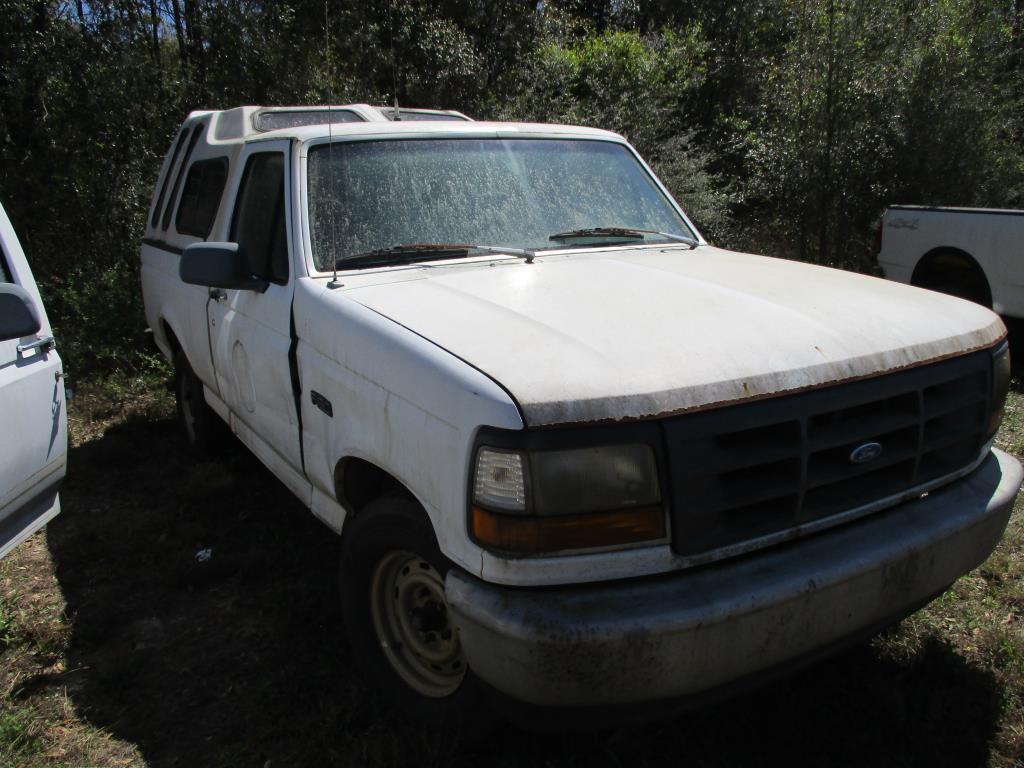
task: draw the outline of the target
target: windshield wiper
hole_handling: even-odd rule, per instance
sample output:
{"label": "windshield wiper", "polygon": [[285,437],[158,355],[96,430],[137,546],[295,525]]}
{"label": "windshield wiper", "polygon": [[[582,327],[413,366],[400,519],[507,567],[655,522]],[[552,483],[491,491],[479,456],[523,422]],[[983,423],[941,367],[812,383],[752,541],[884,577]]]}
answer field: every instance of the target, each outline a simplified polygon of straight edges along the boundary
{"label": "windshield wiper", "polygon": [[468,250],[466,246],[458,244],[408,243],[344,256],[336,260],[336,266],[372,265],[379,263],[393,264],[421,260],[428,255],[433,258],[444,258],[464,255]]}
{"label": "windshield wiper", "polygon": [[548,237],[553,241],[593,237],[614,237],[635,238],[650,234],[660,236],[673,241],[682,243],[690,246],[691,250],[699,246],[699,241],[692,237],[654,230],[624,227],[594,227],[557,233]]}
{"label": "windshield wiper", "polygon": [[408,243],[345,256],[337,259],[336,264],[338,268],[360,265],[366,266],[377,265],[390,265],[443,258],[452,258],[467,254],[471,251],[481,251],[490,253],[511,255],[523,258],[529,263],[533,262],[536,252],[532,250],[497,246],[459,243]]}

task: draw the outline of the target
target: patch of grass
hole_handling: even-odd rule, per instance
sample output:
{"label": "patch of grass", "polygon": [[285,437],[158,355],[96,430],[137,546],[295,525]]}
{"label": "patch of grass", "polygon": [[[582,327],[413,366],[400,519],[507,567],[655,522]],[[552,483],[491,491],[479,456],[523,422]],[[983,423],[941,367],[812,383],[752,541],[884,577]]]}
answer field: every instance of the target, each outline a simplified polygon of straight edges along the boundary
{"label": "patch of grass", "polygon": [[14,621],[11,607],[6,599],[0,598],[0,654],[12,643],[14,637]]}
{"label": "patch of grass", "polygon": [[42,743],[30,730],[32,720],[30,712],[17,711],[0,712],[0,765],[15,765],[21,760],[39,751]]}
{"label": "patch of grass", "polygon": [[161,358],[139,373],[130,374],[120,371],[78,384],[69,385],[69,436],[71,444],[75,445],[101,437],[105,430],[115,425],[140,421],[157,421],[172,417],[175,408],[174,399],[169,389],[171,369]]}
{"label": "patch of grass", "polygon": [[998,447],[1017,456],[1024,456],[1024,395],[1022,391],[1024,384],[1020,379],[1014,379],[1011,384],[1011,389],[1005,405],[1004,416],[996,441]]}
{"label": "patch of grass", "polygon": [[0,652],[7,648],[18,649],[33,655],[44,665],[58,662],[65,651],[71,628],[64,622],[63,603],[52,579],[42,576],[52,570],[53,564],[43,540],[37,536],[21,544],[12,555],[0,562]]}

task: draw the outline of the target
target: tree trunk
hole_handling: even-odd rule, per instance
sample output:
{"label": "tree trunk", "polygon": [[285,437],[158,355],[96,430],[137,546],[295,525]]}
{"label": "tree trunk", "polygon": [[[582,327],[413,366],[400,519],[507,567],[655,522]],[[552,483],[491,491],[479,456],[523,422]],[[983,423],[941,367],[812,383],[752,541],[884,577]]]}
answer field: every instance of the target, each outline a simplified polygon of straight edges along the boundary
{"label": "tree trunk", "polygon": [[203,42],[202,15],[199,0],[184,0],[184,19],[187,37],[187,45],[190,60],[193,66],[193,82],[200,87],[200,92],[202,94],[205,77],[205,60]]}
{"label": "tree trunk", "polygon": [[833,102],[835,43],[835,0],[830,0],[828,14],[828,38],[825,117],[826,121],[826,135],[822,169],[822,182],[819,209],[819,234],[818,255],[819,263],[825,263],[828,252],[828,225],[832,180],[832,161],[835,125]]}
{"label": "tree trunk", "polygon": [[179,56],[182,72],[186,74],[188,73],[190,66],[189,58],[182,18],[182,13],[180,4],[180,0],[171,0],[172,15],[179,52]]}
{"label": "tree trunk", "polygon": [[150,16],[152,31],[152,50],[154,61],[156,65],[159,80],[162,84],[162,68],[159,35],[159,16],[156,4],[156,0],[150,0],[149,4],[150,10]]}

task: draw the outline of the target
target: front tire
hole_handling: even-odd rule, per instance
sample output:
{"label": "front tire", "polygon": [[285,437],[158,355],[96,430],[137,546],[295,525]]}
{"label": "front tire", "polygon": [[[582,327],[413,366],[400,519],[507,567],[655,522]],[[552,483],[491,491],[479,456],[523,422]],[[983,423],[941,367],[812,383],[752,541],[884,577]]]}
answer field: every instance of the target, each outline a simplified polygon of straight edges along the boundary
{"label": "front tire", "polygon": [[420,506],[408,498],[387,495],[370,503],[349,523],[344,535],[340,573],[343,618],[356,667],[362,671],[369,685],[391,705],[420,724],[445,731],[479,733],[488,720],[482,685],[467,666],[444,594],[444,576],[451,564],[440,552],[428,518]]}

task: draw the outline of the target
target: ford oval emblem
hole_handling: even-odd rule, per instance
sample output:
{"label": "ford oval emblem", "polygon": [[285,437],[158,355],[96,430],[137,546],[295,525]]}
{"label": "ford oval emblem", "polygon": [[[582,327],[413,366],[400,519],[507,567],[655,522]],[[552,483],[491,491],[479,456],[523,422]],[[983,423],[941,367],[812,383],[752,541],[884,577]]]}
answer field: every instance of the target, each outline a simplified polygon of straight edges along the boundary
{"label": "ford oval emblem", "polygon": [[878,442],[869,442],[858,446],[852,450],[849,456],[851,462],[857,464],[864,464],[875,460],[881,456],[883,452],[883,446]]}

